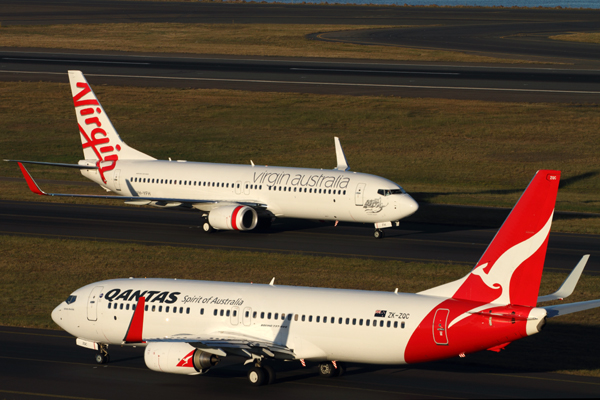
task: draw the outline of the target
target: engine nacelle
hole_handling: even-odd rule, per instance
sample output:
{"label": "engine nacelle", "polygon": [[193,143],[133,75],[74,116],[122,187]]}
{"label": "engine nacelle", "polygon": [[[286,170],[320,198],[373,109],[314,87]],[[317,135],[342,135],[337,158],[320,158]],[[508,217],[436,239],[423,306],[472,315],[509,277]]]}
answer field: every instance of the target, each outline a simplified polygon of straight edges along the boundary
{"label": "engine nacelle", "polygon": [[223,230],[235,230],[246,231],[254,229],[256,227],[258,220],[257,212],[251,207],[239,205],[229,205],[216,208],[211,211],[208,216],[208,221],[214,229]]}
{"label": "engine nacelle", "polygon": [[196,375],[206,373],[210,367],[214,366],[220,361],[218,356],[209,353],[203,352],[187,343],[175,342],[155,342],[147,344],[143,358],[148,368],[155,371],[162,372],[191,375]]}

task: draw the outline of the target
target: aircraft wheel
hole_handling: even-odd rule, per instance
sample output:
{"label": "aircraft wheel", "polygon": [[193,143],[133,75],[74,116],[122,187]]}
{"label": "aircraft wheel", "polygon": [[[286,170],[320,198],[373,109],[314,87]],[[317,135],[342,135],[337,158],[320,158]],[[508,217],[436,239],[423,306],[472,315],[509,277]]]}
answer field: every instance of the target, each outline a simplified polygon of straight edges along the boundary
{"label": "aircraft wheel", "polygon": [[260,386],[265,384],[268,383],[268,379],[267,374],[263,368],[259,367],[252,367],[248,372],[247,376],[249,381],[251,385],[256,386]]}
{"label": "aircraft wheel", "polygon": [[97,353],[95,357],[95,359],[96,363],[101,364],[105,364],[109,362],[109,354]]}
{"label": "aircraft wheel", "polygon": [[374,236],[376,239],[380,239],[384,238],[385,235],[383,230],[379,229],[376,229],[374,232]]}
{"label": "aircraft wheel", "polygon": [[330,378],[338,375],[338,369],[335,368],[331,362],[324,362],[319,364],[319,375],[322,377]]}
{"label": "aircraft wheel", "polygon": [[212,233],[214,230],[214,229],[210,224],[208,221],[205,221],[202,226],[204,232],[208,233]]}
{"label": "aircraft wheel", "polygon": [[266,373],[267,376],[266,377],[267,384],[273,384],[276,380],[276,373],[274,369],[271,366],[267,365],[263,365],[263,367],[262,367]]}

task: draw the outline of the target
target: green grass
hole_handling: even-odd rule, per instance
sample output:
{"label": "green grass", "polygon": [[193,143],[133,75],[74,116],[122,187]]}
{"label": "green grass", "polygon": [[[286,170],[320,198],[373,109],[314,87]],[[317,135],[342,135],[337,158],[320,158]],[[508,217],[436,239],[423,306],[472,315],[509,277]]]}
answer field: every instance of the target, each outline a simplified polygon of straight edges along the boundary
{"label": "green grass", "polygon": [[568,41],[576,42],[591,43],[600,44],[600,32],[580,32],[576,33],[572,33],[550,36],[548,37],[553,40]]}
{"label": "green grass", "polygon": [[355,44],[309,40],[305,36],[314,33],[349,30],[387,28],[382,26],[299,24],[194,24],[169,23],[126,23],[122,24],[111,24],[11,26],[3,27],[0,32],[0,47],[32,47],[41,48],[172,53],[234,55],[243,56],[311,57],[413,61],[474,62],[485,63],[526,63],[529,61],[494,58],[451,51],[405,48],[393,46],[366,46]]}
{"label": "green grass", "polygon": [[[600,162],[598,148],[600,141],[600,110],[597,105],[507,103],[434,99],[414,99],[378,96],[345,96],[287,93],[267,93],[226,90],[176,89],[94,86],[97,94],[121,136],[129,145],[155,157],[214,162],[249,164],[251,159],[257,164],[329,168],[335,167],[333,136],[339,136],[352,170],[380,175],[401,184],[421,202],[512,207],[538,169],[562,169],[562,179],[557,202],[557,210],[597,213],[600,209]],[[83,156],[68,84],[1,82],[0,90],[0,158],[74,163]],[[38,179],[85,180],[76,170],[31,166],[30,170]],[[0,199],[36,199],[23,184],[0,181]],[[0,162],[0,176],[21,177],[16,164]],[[600,222],[597,217],[580,222],[574,231],[587,227],[593,232],[599,233]]]}
{"label": "green grass", "polygon": [[[0,325],[59,329],[50,319],[50,312],[74,290],[86,284],[105,279],[129,277],[154,277],[266,283],[276,276],[276,284],[344,288],[387,291],[416,292],[457,279],[467,274],[471,267],[453,264],[430,264],[267,253],[198,249],[163,246],[34,238],[28,237],[0,236]],[[597,355],[600,348],[596,340],[600,324],[600,308],[552,319],[542,333],[510,345],[505,352],[499,354],[484,352],[468,356],[466,362],[480,365],[501,366],[529,371],[559,371],[573,374],[600,376]],[[568,301],[582,301],[600,297],[600,277],[584,275],[575,292]],[[567,275],[547,272],[543,276],[540,294],[555,292]]]}

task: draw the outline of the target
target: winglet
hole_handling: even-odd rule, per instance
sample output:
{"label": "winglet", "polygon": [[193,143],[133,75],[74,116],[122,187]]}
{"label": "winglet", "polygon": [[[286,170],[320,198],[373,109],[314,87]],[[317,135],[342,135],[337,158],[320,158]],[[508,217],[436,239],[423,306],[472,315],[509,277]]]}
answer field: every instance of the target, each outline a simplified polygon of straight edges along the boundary
{"label": "winglet", "polygon": [[48,194],[42,191],[33,179],[25,167],[21,162],[17,162],[30,189],[33,193],[40,195],[48,195]]}
{"label": "winglet", "polygon": [[584,268],[590,256],[589,254],[585,254],[570,274],[566,279],[561,286],[559,290],[554,293],[547,295],[538,297],[537,302],[539,303],[558,299],[562,300],[566,298],[572,294],[576,286]]}
{"label": "winglet", "polygon": [[143,323],[144,317],[145,297],[140,297],[138,301],[131,321],[123,341],[125,343],[143,343],[142,336],[143,338]]}
{"label": "winglet", "polygon": [[336,153],[337,165],[336,170],[345,171],[349,170],[350,168],[345,157],[344,153],[342,148],[338,137],[334,137],[335,147]]}

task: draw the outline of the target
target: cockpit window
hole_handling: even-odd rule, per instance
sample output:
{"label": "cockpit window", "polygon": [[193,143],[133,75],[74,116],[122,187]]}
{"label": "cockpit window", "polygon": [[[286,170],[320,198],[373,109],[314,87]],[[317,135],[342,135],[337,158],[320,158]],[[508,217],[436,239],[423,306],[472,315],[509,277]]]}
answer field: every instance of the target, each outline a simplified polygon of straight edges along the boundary
{"label": "cockpit window", "polygon": [[75,302],[77,298],[77,296],[71,295],[66,299],[66,303],[69,304],[71,304]]}
{"label": "cockpit window", "polygon": [[405,190],[401,187],[397,188],[399,189],[379,189],[377,193],[383,196],[389,196],[395,194],[406,194]]}

